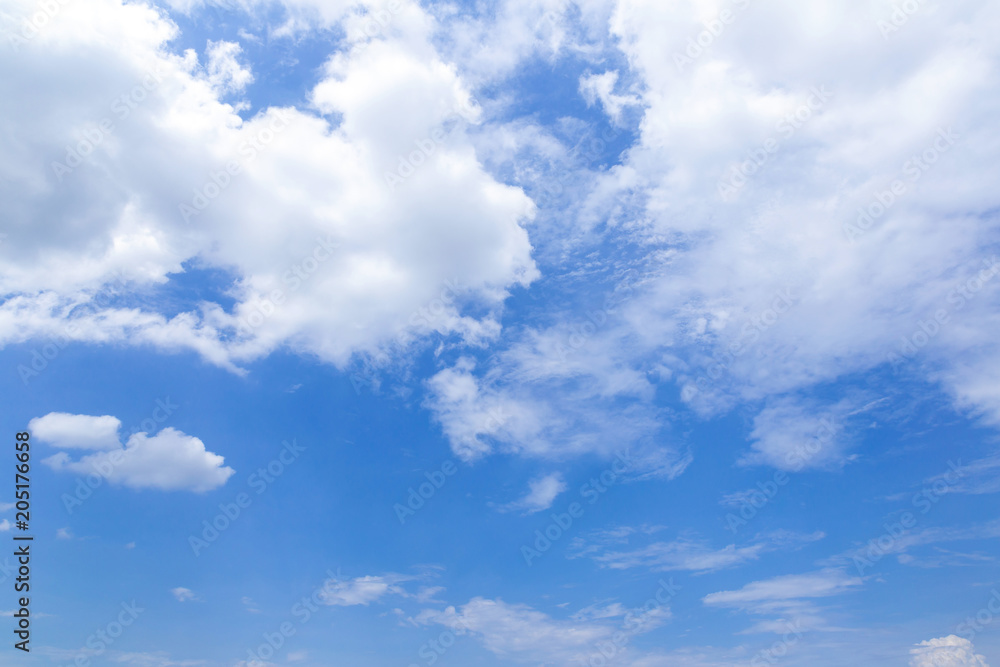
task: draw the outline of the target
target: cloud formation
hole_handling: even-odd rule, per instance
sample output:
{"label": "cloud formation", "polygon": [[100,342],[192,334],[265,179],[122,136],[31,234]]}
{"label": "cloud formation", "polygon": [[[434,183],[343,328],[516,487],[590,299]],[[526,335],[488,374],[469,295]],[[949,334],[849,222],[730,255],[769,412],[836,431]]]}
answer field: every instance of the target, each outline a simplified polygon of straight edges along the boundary
{"label": "cloud formation", "polygon": [[989,667],[984,656],[976,654],[971,641],[954,635],[950,635],[945,637],[927,640],[919,643],[916,647],[911,649],[910,667]]}
{"label": "cloud formation", "polygon": [[201,440],[170,427],[163,429],[153,436],[143,432],[133,433],[123,446],[119,440],[120,419],[109,416],[74,415],[54,412],[29,421],[29,429],[39,441],[64,450],[86,450],[91,452],[74,459],[68,451],[60,451],[42,461],[54,470],[85,476],[95,474],[106,479],[112,484],[138,489],[184,490],[202,493],[222,486],[235,471],[224,464],[224,457],[208,451]]}
{"label": "cloud formation", "polygon": [[[250,109],[241,100],[228,101],[253,81],[236,42],[210,42],[201,56],[191,49],[178,56],[167,48],[178,27],[158,12],[143,5],[98,0],[84,8],[67,3],[33,39],[25,40],[1,66],[0,112],[5,136],[20,138],[4,149],[2,197],[10,203],[10,233],[0,248],[0,345],[36,338],[149,345],[165,351],[192,350],[211,363],[234,370],[277,349],[292,349],[343,366],[356,354],[402,350],[418,336],[441,335],[476,342],[497,335],[496,316],[510,288],[528,284],[538,275],[523,222],[533,215],[531,202],[520,190],[497,181],[482,169],[466,134],[480,119],[475,101],[454,68],[439,58],[429,40],[433,21],[413,2],[401,1],[408,18],[373,40],[352,44],[331,56],[309,97],[311,106]],[[156,295],[180,274],[210,268],[229,278],[224,297],[196,302],[179,312],[157,306]],[[154,297],[95,304],[95,294],[124,274],[130,292]],[[8,7],[14,19],[35,9],[33,0],[18,0]],[[24,96],[23,80],[47,83],[44,95]]]}

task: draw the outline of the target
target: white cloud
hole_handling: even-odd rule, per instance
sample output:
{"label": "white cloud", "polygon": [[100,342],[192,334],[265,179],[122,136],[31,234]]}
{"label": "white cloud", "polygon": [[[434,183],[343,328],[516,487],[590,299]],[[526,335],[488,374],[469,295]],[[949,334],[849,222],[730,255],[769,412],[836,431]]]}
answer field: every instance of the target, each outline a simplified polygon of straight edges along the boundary
{"label": "white cloud", "polygon": [[567,484],[560,473],[553,473],[530,481],[529,484],[529,491],[523,498],[502,507],[506,511],[522,511],[526,514],[530,514],[550,508],[556,497],[567,489]]}
{"label": "white cloud", "polygon": [[242,51],[241,46],[236,42],[219,41],[215,42],[209,41],[207,49],[208,60],[206,67],[210,84],[221,93],[228,93],[241,91],[254,80],[250,70],[241,66],[237,59]]}
{"label": "white cloud", "polygon": [[[591,338],[577,360],[554,354],[576,318],[523,329],[506,356],[476,375],[461,361],[434,376],[429,403],[456,452],[469,459],[498,449],[553,458],[609,449],[610,423],[628,423],[625,440],[646,445],[647,469],[668,478],[682,470],[685,459],[668,440],[669,418],[654,406],[653,369],[681,386],[683,400],[705,415],[745,402],[764,403],[748,460],[776,466],[811,422],[777,424],[782,400],[832,380],[881,366],[943,309],[947,318],[906,372],[942,385],[960,408],[1000,424],[997,281],[989,279],[974,297],[951,300],[994,254],[1000,153],[991,122],[997,84],[995,33],[1000,20],[995,3],[973,0],[933,8],[934,22],[913,21],[886,41],[864,1],[779,2],[743,12],[693,61],[677,65],[675,55],[713,19],[714,5],[694,1],[540,2],[509,0],[482,14],[404,1],[393,12],[382,2],[287,0],[283,36],[311,26],[343,27],[347,41],[322,69],[308,108],[262,108],[245,121],[219,95],[243,89],[253,76],[234,42],[212,42],[204,55],[170,52],[177,27],[146,6],[98,0],[85,9],[69,5],[0,66],[0,136],[22,138],[0,150],[11,227],[0,249],[0,345],[47,337],[193,351],[232,371],[283,347],[343,366],[355,355],[398,349],[433,334],[477,344],[497,339],[507,291],[539,276],[525,225],[530,226],[535,253],[558,258],[578,229],[592,242],[622,241],[638,249],[645,279],[614,322]],[[530,225],[536,210],[522,191],[484,169],[482,157],[536,150],[557,154],[553,133],[530,122],[494,122],[510,102],[504,94],[472,104],[479,85],[501,81],[529,58],[566,56],[588,65],[579,92],[617,119],[627,104],[644,113],[635,143],[613,169],[572,168],[571,208],[545,212],[547,225]],[[205,301],[175,316],[126,298],[96,307],[94,295],[124,270],[133,290],[152,293],[192,266],[228,271],[233,309]],[[843,229],[898,177],[908,190],[853,244]],[[70,174],[55,174],[50,167],[109,117],[115,126]],[[770,138],[781,147],[724,201],[718,186]],[[176,207],[204,190],[212,175],[232,182],[187,224]],[[418,169],[390,192],[384,179],[424,145],[433,147]],[[110,105],[145,79],[144,99],[120,120]],[[935,164],[912,183],[902,171],[910,157],[933,149]],[[823,467],[843,463],[847,443],[837,438],[814,461]],[[549,186],[554,172],[529,166],[513,182]],[[249,160],[239,150],[278,123],[283,129]],[[46,83],[44,95],[24,96],[20,78]],[[218,177],[230,158],[242,161],[237,178]],[[13,17],[35,10],[33,0],[10,2]],[[274,4],[249,0],[238,7],[263,14]],[[374,15],[385,19],[372,39],[362,29]],[[934,149],[939,131],[959,137],[945,149]],[[779,43],[797,48],[794,63],[779,58]],[[426,319],[419,310],[437,300],[441,314]],[[195,12],[204,2],[175,0],[173,6]],[[464,287],[441,300],[446,280]]]}
{"label": "white cloud", "polygon": [[108,655],[117,663],[127,665],[131,667],[199,667],[205,663],[201,660],[173,660],[164,652],[137,652],[109,651]]}
{"label": "white cloud", "polygon": [[[742,546],[732,544],[717,550],[705,541],[687,534],[669,542],[660,541],[625,550],[610,548],[617,544],[628,545],[636,530],[629,528],[623,528],[613,531],[593,534],[575,539],[572,543],[575,557],[588,556],[604,567],[615,569],[625,569],[643,567],[658,571],[689,571],[697,573],[705,573],[736,566],[757,560],[764,554],[785,548],[794,548],[825,538],[824,533],[820,532],[808,535],[780,531],[760,536],[750,543]],[[650,534],[648,530],[642,532]]]}
{"label": "white cloud", "polygon": [[752,451],[743,458],[744,464],[764,463],[780,469],[798,471],[808,468],[820,468],[843,463],[844,431],[843,416],[848,411],[841,407],[834,409],[803,403],[797,399],[785,397],[769,401],[767,405],[754,419],[754,428],[750,435],[752,441]]}
{"label": "white cloud", "polygon": [[74,460],[63,450],[43,460],[52,470],[70,472],[83,476],[96,474],[112,483],[136,489],[187,490],[200,493],[222,486],[235,471],[224,464],[224,457],[208,451],[201,440],[169,427],[152,436],[144,432],[133,433],[123,447],[118,440],[119,419],[110,416],[98,417],[60,413],[51,413],[33,420],[29,424],[38,439],[60,448],[98,450]]}
{"label": "white cloud", "polygon": [[829,569],[801,575],[786,575],[767,580],[753,582],[736,591],[727,591],[709,594],[703,601],[709,605],[739,607],[744,608],[771,603],[797,599],[826,597],[846,592],[860,585],[861,579],[849,576],[841,570]]}
{"label": "white cloud", "polygon": [[609,603],[595,603],[576,612],[572,615],[572,620],[577,621],[587,621],[621,617],[625,615],[629,610],[619,602],[611,602]]}
{"label": "white cloud", "polygon": [[417,622],[426,624],[435,623],[451,628],[456,634],[470,632],[482,642],[486,649],[499,656],[539,664],[575,664],[588,659],[590,654],[596,651],[595,644],[613,634],[614,627],[591,622],[559,621],[527,606],[509,604],[502,601],[476,597],[458,609],[449,606],[445,611],[425,610],[416,617]]}
{"label": "white cloud", "polygon": [[68,540],[74,539],[69,528],[64,527],[57,529],[56,535],[57,539]]}
{"label": "white cloud", "polygon": [[198,599],[192,590],[182,587],[177,587],[170,590],[178,602],[184,602]]}
{"label": "white cloud", "polygon": [[[877,565],[883,557],[895,555],[900,563],[911,565],[921,565],[929,562],[938,565],[959,562],[966,556],[971,556],[971,560],[991,560],[991,556],[959,554],[936,547],[928,561],[920,559],[910,553],[920,547],[942,543],[961,541],[993,539],[1000,537],[1000,520],[995,520],[964,527],[948,526],[911,527],[908,531],[900,524],[890,524],[891,531],[884,527],[882,534],[874,536],[866,544],[826,559],[824,563],[830,565],[852,565],[862,573]],[[958,556],[957,561],[949,556]]]}
{"label": "white cloud", "polygon": [[[614,3],[609,33],[631,67],[583,77],[580,92],[592,104],[602,99],[615,112],[615,71],[621,71],[645,112],[637,139],[620,164],[596,175],[589,166],[569,168],[552,159],[551,136],[536,128],[508,127],[505,147],[495,148],[501,165],[526,151],[536,160],[522,178],[543,192],[556,182],[586,183],[544,210],[545,228],[531,227],[539,254],[552,253],[557,268],[575,274],[594,269],[590,254],[583,267],[566,265],[562,238],[599,222],[612,228],[599,240],[625,240],[641,248],[642,281],[617,280],[631,291],[612,319],[584,338],[584,353],[567,359],[570,323],[586,319],[570,309],[551,314],[556,325],[521,330],[511,350],[475,376],[468,365],[442,371],[432,388],[443,398],[445,381],[466,384],[461,402],[429,402],[457,451],[486,452],[498,448],[549,455],[582,448],[580,439],[601,432],[602,399],[614,396],[634,403],[639,419],[627,419],[639,440],[666,426],[665,416],[649,408],[645,373],[655,370],[679,383],[683,401],[707,416],[742,403],[763,404],[744,461],[789,469],[837,467],[850,459],[848,430],[836,418],[850,416],[850,405],[836,397],[830,406],[802,397],[823,383],[882,367],[899,358],[902,338],[931,334],[909,362],[894,365],[903,376],[940,383],[960,408],[1000,422],[995,335],[1000,283],[989,268],[998,239],[996,181],[1000,173],[1000,152],[990,119],[996,97],[998,48],[990,36],[1000,22],[1000,11],[981,0],[936,9],[935,24],[913,22],[887,45],[864,2],[779,3],[745,12],[747,2],[732,3],[736,18],[695,60],[678,67],[674,57],[718,10],[706,3],[621,0]],[[887,213],[858,239],[848,227],[898,177],[906,187]],[[719,185],[769,139],[779,147],[736,191],[721,198]],[[486,405],[516,405],[503,427],[483,428]],[[804,55],[795,64],[779,60],[774,44],[794,44]],[[788,456],[803,444],[819,445],[800,465],[789,465]],[[936,164],[914,176],[912,158],[926,152]],[[825,56],[831,48],[844,55],[835,64]],[[823,434],[824,418],[834,422],[833,434]],[[608,45],[590,34],[592,47]],[[962,296],[971,278],[974,294]],[[561,169],[538,168],[551,160]],[[631,373],[639,382],[619,382]]]}
{"label": "white cloud", "polygon": [[332,579],[327,581],[320,596],[321,601],[328,605],[335,606],[343,606],[368,605],[379,600],[389,594],[407,596],[406,591],[397,584],[410,578],[398,575],[384,575],[382,576],[364,576],[348,580],[340,580]]}
{"label": "white cloud", "polygon": [[617,95],[613,92],[620,74],[616,71],[609,71],[602,74],[593,74],[580,77],[580,91],[589,106],[600,102],[608,116],[616,123],[620,121],[622,111],[625,107],[638,104],[639,100],[633,95]]}
{"label": "white cloud", "polygon": [[648,402],[655,390],[645,375],[617,359],[611,349],[596,341],[596,350],[570,346],[578,341],[569,324],[543,331],[531,331],[508,350],[491,358],[477,376],[475,362],[465,357],[435,375],[426,383],[430,391],[425,405],[433,411],[457,456],[470,460],[498,451],[556,460],[591,452],[609,460],[628,448],[632,462],[628,475],[633,478],[652,476],[673,479],[689,465],[691,456],[670,442],[659,410]]}
{"label": "white cloud", "polygon": [[909,663],[911,667],[989,667],[984,656],[976,654],[972,642],[954,635],[920,642],[916,647],[910,650],[911,658]]}
{"label": "white cloud", "polygon": [[735,608],[754,614],[771,615],[773,619],[759,621],[744,633],[769,632],[780,634],[792,631],[800,633],[804,630],[822,630],[830,628],[815,600],[840,595],[857,590],[863,583],[862,579],[850,576],[840,569],[829,568],[806,574],[786,575],[750,583],[738,590],[716,592],[703,597],[703,604],[710,606]]}
{"label": "white cloud", "polygon": [[57,412],[53,412],[41,417],[32,419],[29,423],[28,428],[37,440],[62,449],[112,450],[120,447],[119,434],[121,423],[119,419],[109,415],[99,416],[79,415]]}
{"label": "white cloud", "polygon": [[962,493],[976,495],[990,494],[1000,492],[1000,452],[963,464],[958,461],[954,470],[946,473],[942,473],[929,479],[925,483],[931,486],[937,493]]}
{"label": "white cloud", "polygon": [[[709,414],[735,404],[810,389],[818,384],[884,364],[923,323],[934,333],[909,368],[923,378],[941,382],[960,408],[1000,416],[994,360],[1000,352],[994,340],[998,294],[995,279],[969,300],[952,293],[982,269],[998,239],[996,188],[1000,152],[988,112],[997,102],[996,45],[990,36],[1000,22],[996,6],[978,0],[934,8],[934,21],[910,21],[904,33],[884,41],[865,2],[778,3],[741,12],[745,3],[733,3],[734,20],[695,60],[678,67],[674,57],[712,16],[714,7],[701,2],[618,1],[611,27],[642,85],[645,113],[636,147],[605,178],[610,187],[602,211],[616,210],[623,194],[642,192],[630,219],[642,221],[630,232],[633,239],[672,248],[653,284],[629,308],[627,333],[645,341],[631,346],[637,355],[662,350],[692,407]],[[853,244],[844,229],[898,177],[907,188],[884,216]],[[780,147],[725,200],[717,187],[770,138]],[[935,163],[931,169],[905,174],[905,162],[928,151]],[[796,62],[775,58],[777,45],[795,45]],[[804,118],[797,129],[784,118],[797,112]],[[944,309],[947,325],[926,324]],[[907,111],[933,97],[916,115]],[[779,302],[787,289],[793,298]]]}
{"label": "white cloud", "polygon": [[[496,318],[510,287],[529,284],[537,275],[527,234],[519,223],[532,215],[531,203],[519,189],[499,183],[482,169],[466,134],[476,118],[467,86],[429,43],[434,22],[416,3],[403,2],[406,17],[368,45],[332,56],[311,96],[316,108],[263,108],[244,121],[218,95],[247,85],[249,70],[236,62],[237,47],[225,41],[211,44],[203,66],[194,52],[172,53],[169,48],[178,28],[153,9],[112,0],[97,0],[85,7],[66,4],[41,33],[0,64],[3,136],[22,138],[5,148],[0,194],[9,205],[10,230],[1,250],[0,344],[42,338],[149,345],[162,350],[193,350],[210,362],[233,370],[282,346],[344,366],[354,354],[405,347],[417,337],[438,334],[477,341],[497,335]],[[130,290],[152,296],[175,275],[192,267],[218,268],[231,275],[232,310],[206,301],[176,315],[156,311],[156,298],[96,304],[93,296],[123,271]],[[385,178],[412,157],[420,166],[392,189]],[[69,171],[52,169],[80,145],[86,153]],[[44,94],[25,96],[17,81],[23,76],[38,83]],[[35,10],[34,0],[18,0],[8,9],[14,17]],[[456,295],[444,292],[446,282],[463,286]],[[225,172],[229,162],[240,168],[235,177]],[[195,215],[180,205],[206,208]],[[63,76],[79,85],[60,85]]]}
{"label": "white cloud", "polygon": [[439,593],[443,592],[445,588],[440,586],[423,586],[411,597],[418,603],[422,604],[430,602],[440,602],[434,598]]}

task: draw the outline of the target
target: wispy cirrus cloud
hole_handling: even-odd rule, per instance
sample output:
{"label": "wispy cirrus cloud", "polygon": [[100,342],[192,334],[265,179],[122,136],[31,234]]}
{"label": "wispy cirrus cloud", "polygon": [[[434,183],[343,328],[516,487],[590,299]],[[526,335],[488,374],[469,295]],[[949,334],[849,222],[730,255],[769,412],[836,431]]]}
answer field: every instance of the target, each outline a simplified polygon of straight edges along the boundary
{"label": "wispy cirrus cloud", "polygon": [[[609,531],[594,533],[577,539],[571,544],[573,558],[587,556],[603,567],[616,570],[635,568],[645,568],[656,571],[686,571],[701,574],[738,566],[759,560],[765,554],[786,549],[795,549],[825,538],[825,533],[800,534],[784,531],[762,534],[742,545],[731,544],[721,548],[714,547],[706,540],[696,537],[693,533],[683,534],[674,540],[649,542],[647,536],[658,531],[648,529],[640,530],[624,527]],[[631,542],[648,542],[642,546],[631,546]],[[626,545],[632,548],[621,548]]]}

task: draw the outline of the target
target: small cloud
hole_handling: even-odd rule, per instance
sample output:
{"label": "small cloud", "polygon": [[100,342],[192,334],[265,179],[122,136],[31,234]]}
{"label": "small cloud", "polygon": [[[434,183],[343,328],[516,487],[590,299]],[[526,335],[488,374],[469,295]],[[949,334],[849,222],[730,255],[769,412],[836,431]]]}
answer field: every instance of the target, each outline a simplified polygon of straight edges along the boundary
{"label": "small cloud", "polygon": [[526,514],[532,514],[550,508],[556,497],[567,489],[567,485],[560,473],[552,473],[552,474],[533,480],[529,483],[529,491],[524,497],[517,501],[508,504],[502,507],[500,511],[522,511]]}
{"label": "small cloud", "polygon": [[57,539],[69,540],[73,538],[72,534],[68,528],[61,528],[57,530],[56,535]]}
{"label": "small cloud", "polygon": [[622,112],[626,107],[640,104],[640,100],[632,95],[618,95],[613,92],[617,84],[619,75],[617,71],[612,70],[601,74],[593,74],[581,77],[579,81],[579,89],[588,106],[592,106],[599,102],[608,116],[616,123],[620,122]]}
{"label": "small cloud", "polygon": [[30,432],[40,441],[61,449],[78,449],[106,451],[120,448],[119,433],[121,421],[111,415],[97,416],[52,412],[44,416],[32,419],[28,425]]}
{"label": "small cloud", "polygon": [[573,614],[572,619],[576,621],[584,621],[599,620],[623,616],[629,612],[619,601],[607,604],[597,603],[584,608]]}
{"label": "small cloud", "polygon": [[98,474],[114,485],[122,485],[135,489],[185,490],[202,493],[222,486],[236,472],[224,464],[224,457],[208,451],[201,440],[170,427],[163,429],[154,435],[144,432],[132,433],[123,445],[119,439],[120,420],[111,416],[77,415],[53,412],[30,421],[29,427],[39,440],[62,450],[84,450],[75,461],[67,451],[60,451],[41,461],[54,470],[82,475]]}
{"label": "small cloud", "polygon": [[129,550],[134,549],[136,545],[135,542],[131,542],[125,545],[125,549]]}
{"label": "small cloud", "polygon": [[324,604],[335,606],[342,606],[367,605],[378,600],[388,594],[393,594],[407,597],[407,592],[396,584],[412,578],[398,575],[389,574],[381,576],[364,576],[349,580],[330,579],[326,583],[320,597]]}
{"label": "small cloud", "polygon": [[5,512],[15,508],[15,504],[13,503],[0,503],[0,512]]}
{"label": "small cloud", "polygon": [[260,609],[256,608],[256,604],[249,596],[245,596],[241,599],[241,603],[247,607],[247,611],[251,613],[260,613]]}
{"label": "small cloud", "polygon": [[10,522],[6,519],[4,519],[0,524],[0,531],[9,531],[11,527],[11,526]]}
{"label": "small cloud", "polygon": [[[55,615],[42,612],[37,612],[39,613],[32,612],[32,616],[36,618],[50,618]],[[0,617],[13,617],[15,613],[14,609],[9,611],[0,611]]]}
{"label": "small cloud", "polygon": [[208,82],[220,93],[229,93],[242,91],[254,78],[250,70],[243,67],[236,58],[242,54],[242,48],[238,43],[223,41],[214,42],[208,41],[206,70]]}
{"label": "small cloud", "polygon": [[920,642],[916,647],[910,650],[911,658],[909,667],[989,667],[984,656],[976,654],[973,645],[969,640],[953,635]]}
{"label": "small cloud", "polygon": [[421,587],[414,596],[414,600],[419,603],[440,602],[442,601],[434,599],[434,596],[446,589],[444,587],[436,586],[431,587]]}
{"label": "small cloud", "polygon": [[179,602],[183,602],[197,600],[197,597],[192,590],[182,587],[178,587],[171,590],[171,592]]}
{"label": "small cloud", "polygon": [[296,662],[304,660],[308,657],[307,651],[303,651],[299,651],[289,652],[286,658],[288,662]]}

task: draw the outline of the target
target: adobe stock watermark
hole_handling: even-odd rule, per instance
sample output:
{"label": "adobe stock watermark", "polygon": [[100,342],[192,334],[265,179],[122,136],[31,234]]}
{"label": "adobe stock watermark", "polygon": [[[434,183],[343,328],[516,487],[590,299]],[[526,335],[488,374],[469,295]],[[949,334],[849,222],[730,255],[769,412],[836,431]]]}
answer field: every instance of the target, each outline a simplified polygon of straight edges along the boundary
{"label": "adobe stock watermark", "polygon": [[593,652],[585,664],[591,667],[605,667],[621,655],[634,637],[641,632],[649,621],[653,621],[678,593],[681,587],[670,578],[669,581],[658,580],[659,587],[654,595],[647,600],[642,606],[631,609],[625,614],[621,627],[607,640],[597,643]]}
{"label": "adobe stock watermark", "polygon": [[911,190],[906,181],[915,185],[929,169],[939,160],[941,156],[952,148],[960,137],[949,127],[937,129],[937,136],[930,146],[920,154],[915,154],[901,166],[901,176],[893,180],[885,190],[875,192],[869,204],[857,210],[858,216],[854,223],[845,224],[843,228],[847,240],[852,243],[865,234],[905,195]]}
{"label": "adobe stock watermark", "polygon": [[898,374],[906,363],[913,360],[919,352],[931,342],[951,320],[952,313],[961,309],[979,293],[1000,271],[1000,264],[995,256],[991,260],[983,260],[984,268],[975,275],[960,284],[950,291],[946,301],[953,307],[937,309],[927,320],[920,320],[912,333],[902,337],[897,351],[889,354],[886,360],[891,366],[894,374]]}
{"label": "adobe stock watermark", "polygon": [[[886,531],[878,537],[870,539],[866,547],[852,557],[853,563],[860,576],[864,576],[865,571],[875,566],[885,556],[892,553],[900,546],[900,542],[919,521],[919,517],[910,511],[904,511],[897,521],[882,524]],[[932,484],[914,495],[911,500],[911,504],[922,515],[926,515],[964,476],[960,460],[956,463],[948,461],[949,470],[936,478]]]}
{"label": "adobe stock watermark", "polygon": [[284,272],[281,279],[286,288],[277,288],[255,301],[247,314],[242,317],[237,326],[237,331],[240,335],[248,336],[277,312],[287,299],[290,292],[296,292],[315,274],[322,265],[329,261],[340,244],[328,235],[326,239],[317,237],[315,245],[311,252]]}
{"label": "adobe stock watermark", "polygon": [[916,14],[922,7],[927,0],[905,0],[900,4],[892,4],[893,11],[888,19],[880,19],[875,22],[884,40],[888,41],[891,35],[898,31],[909,22],[910,18]]}
{"label": "adobe stock watermark", "polygon": [[725,517],[727,529],[734,534],[743,526],[756,517],[758,513],[774,499],[781,488],[788,484],[790,480],[788,474],[780,470],[775,472],[772,479],[757,483],[757,488],[729,497],[723,501],[740,506],[737,514],[730,512]]}
{"label": "adobe stock watermark", "polygon": [[718,350],[713,354],[713,362],[708,368],[705,375],[701,375],[695,381],[684,386],[681,393],[682,400],[691,400],[699,392],[707,392],[713,382],[717,381],[726,375],[734,362],[749,350],[760,338],[762,334],[773,326],[797,303],[791,292],[791,288],[787,288],[776,293],[770,307],[764,310],[744,324],[737,339],[724,348],[723,353]]}
{"label": "adobe stock watermark", "polygon": [[[766,507],[772,503],[779,493],[790,481],[789,475],[784,470],[777,470],[770,480],[757,483],[757,488],[743,493],[733,495],[723,500],[739,506],[738,514],[730,512],[725,517],[727,529],[735,535],[738,530],[749,523]],[[831,442],[838,431],[838,425],[826,416],[820,419],[814,436],[806,442],[800,443],[785,454],[785,466],[798,473]]]}
{"label": "adobe stock watermark", "polygon": [[36,5],[38,9],[30,15],[23,17],[20,33],[8,35],[8,42],[13,50],[17,52],[29,41],[35,38],[61,10],[65,5],[69,4],[70,0],[40,0]]}
{"label": "adobe stock watermark", "polygon": [[[66,319],[61,333],[54,336],[54,341],[32,349],[30,362],[26,364],[19,364],[16,370],[23,384],[27,387],[31,379],[39,376],[59,355],[73,340],[73,336],[79,332],[78,320],[96,313],[100,310],[110,305],[112,297],[117,296],[117,292],[101,289],[90,301],[72,310],[73,319]],[[115,275],[116,282],[124,288],[127,284],[127,277],[123,271],[118,271]]]}
{"label": "adobe stock watermark", "polygon": [[971,641],[980,633],[992,624],[997,615],[1000,615],[1000,590],[996,588],[991,590],[991,597],[984,607],[982,608],[973,616],[968,617],[956,627],[955,634]]}
{"label": "adobe stock watermark", "polygon": [[190,202],[178,204],[178,210],[184,222],[190,223],[192,218],[199,215],[232,184],[233,180],[248,164],[252,163],[267,146],[289,125],[290,117],[286,111],[276,108],[271,108],[267,126],[259,130],[252,136],[240,144],[237,150],[240,158],[228,161],[225,166],[217,171],[211,171],[203,184],[195,189]]}
{"label": "adobe stock watermark", "polygon": [[[550,515],[551,520],[548,525],[535,531],[535,541],[531,544],[523,544],[520,548],[520,553],[529,567],[539,558],[551,549],[554,544],[570,531],[575,522],[585,515],[585,506],[580,502],[574,501],[569,504],[564,513],[554,513]],[[583,484],[579,491],[580,498],[586,500],[589,505],[595,504],[633,465],[629,450],[617,454],[611,466],[596,477]]]}
{"label": "adobe stock watermark", "polygon": [[[270,660],[287,642],[298,630],[291,621],[285,620],[279,624],[275,632],[264,632],[261,637],[265,640],[254,649],[247,649],[248,658],[243,664],[247,667],[270,667],[274,664]],[[326,606],[323,598],[336,591],[332,587],[340,578],[340,568],[335,574],[328,569],[326,573],[327,577],[321,585],[312,591],[310,595],[302,598],[290,608],[289,615],[296,619],[301,627],[309,622],[319,610],[321,605]]]}
{"label": "adobe stock watermark", "polygon": [[80,649],[71,663],[63,667],[90,667],[92,658],[98,657],[104,654],[124,632],[126,628],[130,627],[144,610],[134,600],[130,603],[121,602],[121,610],[118,614],[116,620],[112,620],[89,636],[85,642],[85,648]]}
{"label": "adobe stock watermark", "polygon": [[[514,215],[513,222],[516,224],[529,215],[535,207],[542,208],[550,205],[566,193],[568,185],[578,180],[578,172],[570,170],[559,170],[546,176],[531,193],[531,199],[525,208]],[[566,162],[573,166],[589,166],[603,156],[608,148],[608,144],[621,136],[625,132],[625,127],[611,126],[602,131],[599,137],[592,137],[575,145],[567,155]]]}
{"label": "adobe stock watermark", "polygon": [[441,144],[446,140],[449,133],[444,128],[451,123],[461,121],[472,122],[477,118],[480,107],[477,100],[470,96],[468,100],[463,102],[459,107],[449,112],[442,121],[431,130],[427,136],[414,141],[415,148],[407,154],[398,156],[398,164],[394,171],[384,171],[385,184],[392,193],[405,181],[409,178],[436,153]]}
{"label": "adobe stock watermark", "polygon": [[833,95],[823,84],[812,88],[805,103],[792,112],[787,114],[776,124],[775,129],[778,134],[766,138],[759,147],[750,151],[742,162],[732,168],[728,179],[720,180],[716,188],[722,201],[728,201],[738,193],[747,183],[756,174],[777,155],[782,146],[782,138],[788,140],[811,119],[824,108]]}
{"label": "adobe stock watermark", "polygon": [[0,584],[4,583],[13,574],[17,573],[17,569],[11,562],[9,558],[4,558],[3,562],[0,565]]}
{"label": "adobe stock watermark", "polygon": [[[673,58],[678,71],[682,73],[687,66],[692,64],[704,54],[726,30],[727,27],[736,21],[737,15],[729,9],[722,9],[717,17],[704,23],[704,29],[695,36],[687,40],[686,47],[683,52],[675,52]],[[741,11],[745,10],[751,5],[751,0],[732,0],[732,4]]]}
{"label": "adobe stock watermark", "polygon": [[[69,174],[84,162],[84,158],[89,155],[109,137],[116,130],[115,120],[107,116],[93,126],[83,131],[83,138],[74,146],[66,146],[66,154],[63,162],[53,161],[51,166],[60,183],[67,174]],[[162,82],[162,71],[158,68],[147,73],[141,81],[130,90],[116,98],[110,105],[110,110],[120,122],[124,121],[148,98],[150,93]]]}
{"label": "adobe stock watermark", "polygon": [[406,519],[416,514],[444,485],[448,479],[456,473],[458,469],[454,461],[448,460],[441,465],[440,470],[425,472],[426,481],[418,485],[416,489],[412,486],[408,488],[409,494],[405,504],[395,503],[393,509],[401,525],[405,524]]}
{"label": "adobe stock watermark", "polygon": [[[94,471],[84,477],[77,477],[75,490],[73,494],[63,493],[61,499],[67,512],[72,515],[75,508],[80,507],[100,487],[108,480],[115,469],[124,460],[125,450],[120,448],[111,451],[106,459],[102,459],[94,463]],[[150,417],[143,419],[141,423],[131,429],[126,440],[126,444],[131,436],[140,432],[151,434],[159,430],[159,426],[168,419],[179,406],[172,403],[169,396],[164,399],[157,399]]]}
{"label": "adobe stock watermark", "polygon": [[[253,498],[248,492],[239,492],[231,502],[219,504],[219,512],[210,520],[203,520],[200,537],[193,534],[189,535],[188,541],[193,553],[197,557],[214,542],[234,523],[253,502]],[[267,464],[249,475],[246,481],[247,486],[259,496],[265,492],[286,469],[297,461],[306,448],[298,445],[294,438],[292,441],[283,441],[280,453]]]}
{"label": "adobe stock watermark", "polygon": [[[578,351],[584,347],[589,340],[607,325],[610,319],[617,311],[617,307],[626,300],[628,294],[632,293],[635,289],[631,281],[623,277],[621,281],[627,286],[607,296],[601,306],[595,309],[586,311],[583,317],[570,328],[570,332],[566,339],[557,343],[555,351],[561,361],[566,361],[569,355]],[[630,270],[628,275],[634,276],[635,272]]]}
{"label": "adobe stock watermark", "polygon": [[796,620],[791,622],[785,621],[787,630],[782,636],[780,640],[775,641],[770,647],[759,651],[750,659],[750,667],[763,667],[776,664],[780,659],[787,655],[790,649],[797,645],[803,636],[804,632],[800,621]]}
{"label": "adobe stock watermark", "polygon": [[[452,619],[448,627],[440,632],[436,638],[424,642],[418,650],[418,656],[423,660],[423,664],[428,667],[435,664],[456,642],[458,637],[465,636],[470,630],[462,619],[457,617]],[[416,663],[410,663],[409,667],[422,667]]]}
{"label": "adobe stock watermark", "polygon": [[[412,328],[421,327],[427,329],[433,329],[444,321],[456,299],[469,287],[457,279],[444,280],[444,285],[436,297],[432,299],[426,304],[413,310],[407,322],[408,326],[399,330],[391,343],[403,347],[407,344],[410,335],[408,327]],[[362,360],[362,370],[352,372],[349,378],[356,395],[360,396],[362,387],[376,387],[379,381],[378,367],[366,355]],[[389,362],[389,356],[383,353],[376,358],[383,362]]]}
{"label": "adobe stock watermark", "polygon": [[[441,465],[439,470],[424,473],[426,480],[415,487],[409,487],[405,505],[401,503],[394,504],[393,509],[402,526],[409,517],[413,516],[428,503],[444,485],[450,477],[454,476],[459,469],[453,460],[447,460]],[[508,418],[504,411],[503,406],[498,405],[487,411],[483,429],[485,433],[493,433],[504,426]]]}
{"label": "adobe stock watermark", "polygon": [[[383,34],[385,30],[394,20],[402,8],[402,4],[401,0],[389,0],[385,9],[379,9],[367,8],[366,17],[363,23],[360,27],[360,33],[371,40]],[[369,41],[356,43],[352,46],[352,50],[356,53],[367,48],[370,43]]]}

